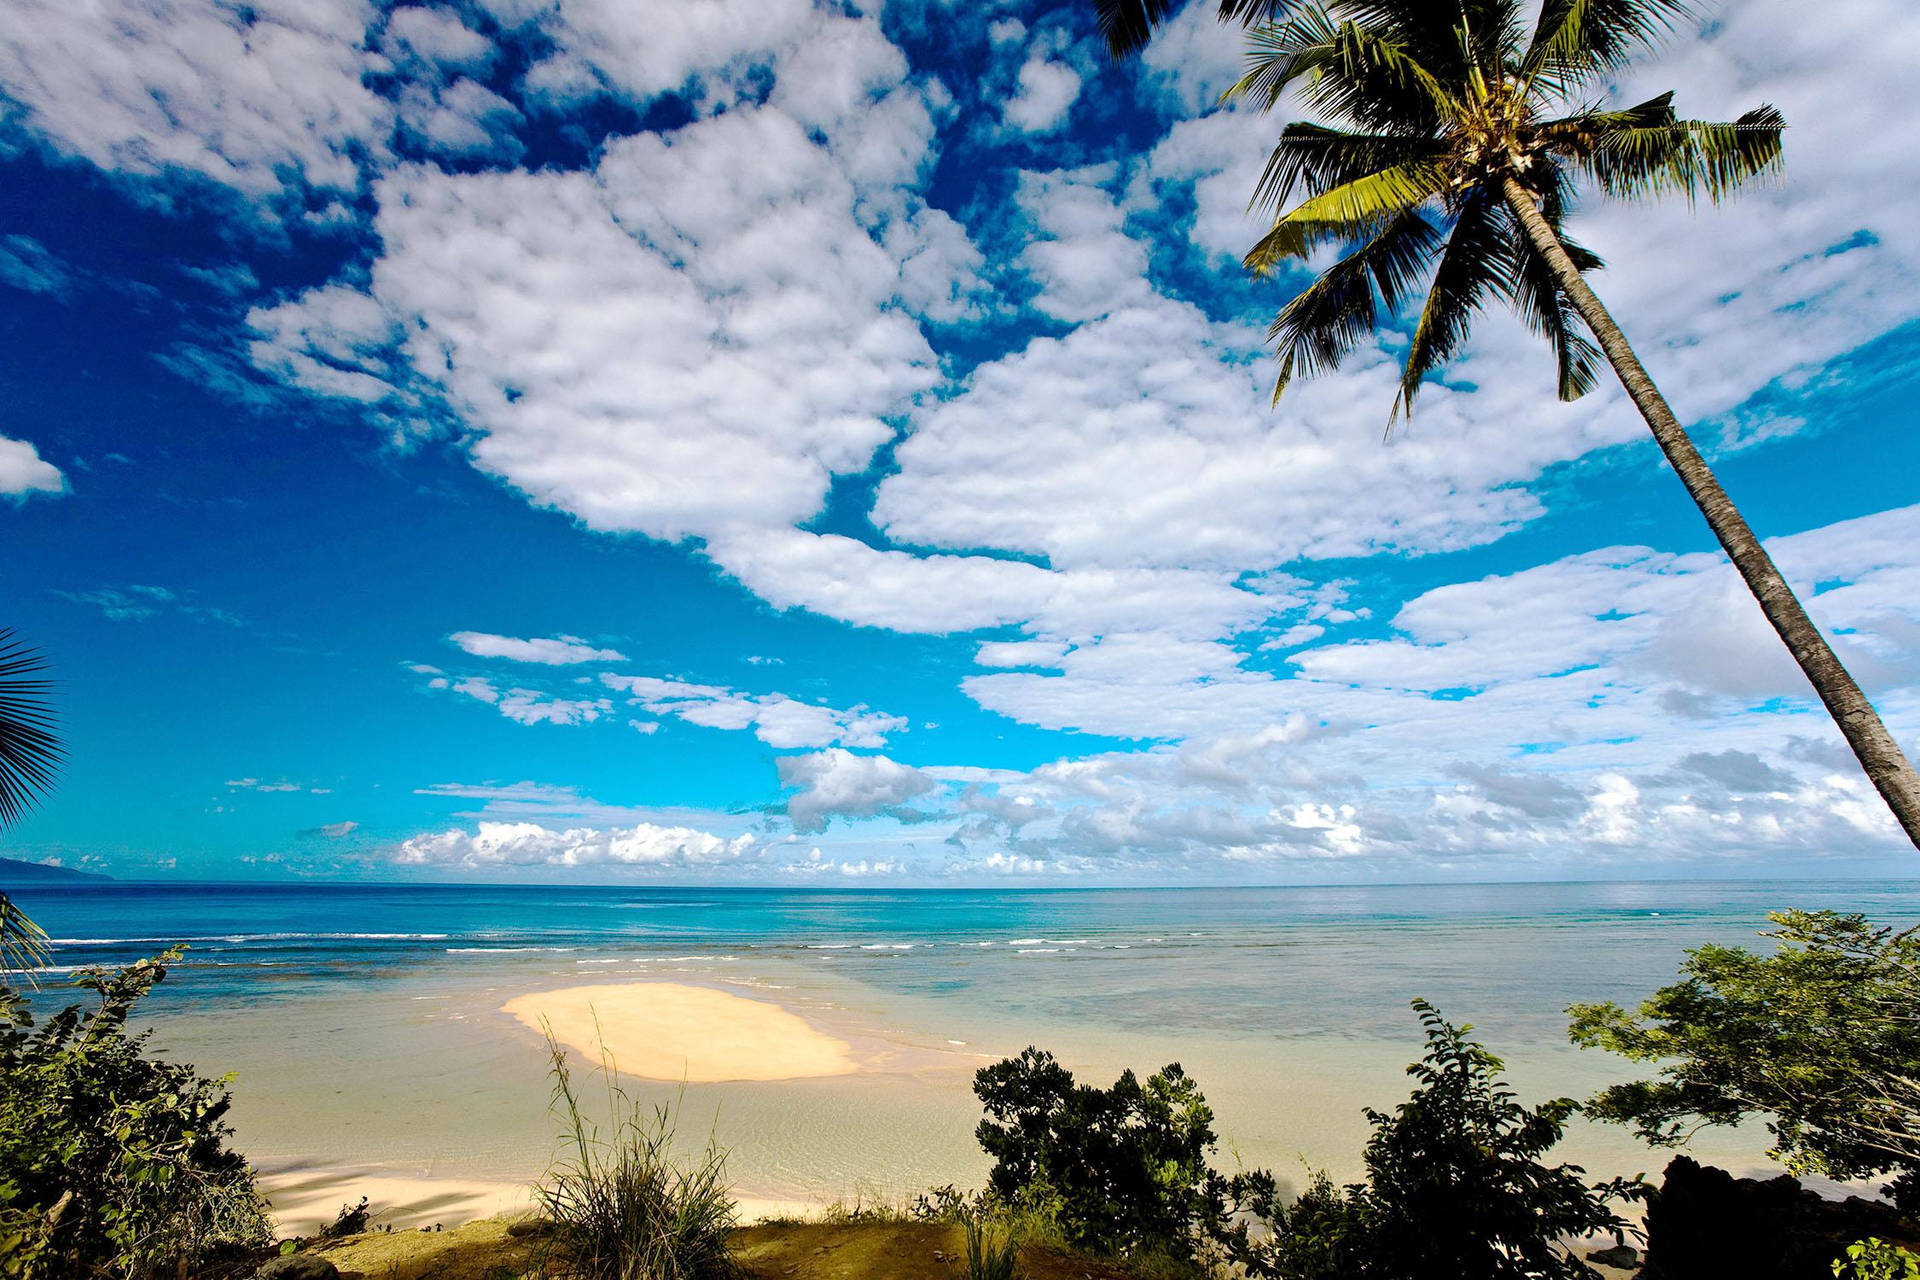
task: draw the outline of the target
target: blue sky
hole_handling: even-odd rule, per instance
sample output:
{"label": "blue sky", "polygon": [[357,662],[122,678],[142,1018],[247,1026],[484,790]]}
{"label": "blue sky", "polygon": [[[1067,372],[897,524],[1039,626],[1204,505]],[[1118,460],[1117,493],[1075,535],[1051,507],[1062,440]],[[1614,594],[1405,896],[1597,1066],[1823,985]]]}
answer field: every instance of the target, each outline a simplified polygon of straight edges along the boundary
{"label": "blue sky", "polygon": [[[482,0],[425,4],[22,1],[0,43],[0,617],[54,660],[72,756],[57,794],[3,840],[5,853],[132,876],[667,880],[790,884],[1298,882],[1666,875],[1907,874],[1911,856],[1616,389],[1558,405],[1548,357],[1499,314],[1385,441],[1400,329],[1269,410],[1263,321],[1306,276],[1249,283],[1235,258],[1258,232],[1243,203],[1279,118],[1216,107],[1241,43],[1196,5],[1135,65],[1110,65],[1079,6]],[[1579,234],[1609,261],[1595,283],[1900,738],[1920,742],[1920,214],[1920,145],[1897,108],[1920,52],[1920,21],[1895,0],[1848,0],[1810,30],[1787,0],[1745,0],[1649,58],[1612,92],[1632,101],[1674,87],[1685,112],[1720,118],[1771,100],[1790,120],[1786,175],[1724,208],[1582,206]]]}

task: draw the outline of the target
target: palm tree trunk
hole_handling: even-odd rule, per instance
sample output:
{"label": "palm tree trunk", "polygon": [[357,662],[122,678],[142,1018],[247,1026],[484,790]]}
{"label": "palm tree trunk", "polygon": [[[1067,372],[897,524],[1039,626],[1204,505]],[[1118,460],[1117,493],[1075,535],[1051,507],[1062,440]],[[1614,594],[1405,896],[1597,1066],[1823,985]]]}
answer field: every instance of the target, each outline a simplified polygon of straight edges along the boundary
{"label": "palm tree trunk", "polygon": [[1599,343],[1663,451],[1773,626],[1829,711],[1865,771],[1916,848],[1920,848],[1920,779],[1868,700],[1821,635],[1775,564],[1702,458],[1601,301],[1587,285],[1531,195],[1512,175],[1505,179],[1503,193],[1528,236]]}

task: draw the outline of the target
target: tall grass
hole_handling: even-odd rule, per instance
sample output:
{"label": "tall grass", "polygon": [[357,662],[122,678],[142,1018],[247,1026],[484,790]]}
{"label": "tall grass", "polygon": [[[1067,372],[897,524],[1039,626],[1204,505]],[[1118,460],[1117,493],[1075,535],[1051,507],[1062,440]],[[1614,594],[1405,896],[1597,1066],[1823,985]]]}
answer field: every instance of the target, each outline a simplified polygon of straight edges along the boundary
{"label": "tall grass", "polygon": [[986,1216],[977,1214],[966,1217],[964,1225],[967,1280],[1022,1280],[1023,1274],[1019,1262],[1020,1240],[1017,1234],[993,1228]]}
{"label": "tall grass", "polygon": [[630,1098],[619,1084],[611,1062],[606,1063],[609,1120],[606,1133],[584,1115],[564,1050],[549,1033],[550,1073],[554,1081],[554,1109],[561,1120],[566,1151],[535,1192],[548,1223],[547,1243],[551,1258],[576,1280],[735,1280],[743,1274],[728,1249],[727,1238],[736,1225],[736,1208],[725,1175],[725,1152],[710,1140],[703,1153],[683,1163],[675,1153],[675,1111],[667,1106],[646,1107]]}

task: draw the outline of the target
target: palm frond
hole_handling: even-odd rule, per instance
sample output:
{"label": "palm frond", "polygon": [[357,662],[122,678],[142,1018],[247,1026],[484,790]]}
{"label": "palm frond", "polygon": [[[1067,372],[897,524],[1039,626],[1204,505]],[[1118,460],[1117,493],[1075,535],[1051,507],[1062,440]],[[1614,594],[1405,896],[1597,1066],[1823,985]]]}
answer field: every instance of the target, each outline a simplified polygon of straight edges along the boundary
{"label": "palm frond", "polygon": [[1505,251],[1514,231],[1503,204],[1490,192],[1476,191],[1461,205],[1435,270],[1433,281],[1408,347],[1399,392],[1389,418],[1389,426],[1404,412],[1410,415],[1415,397],[1427,374],[1456,354],[1466,338],[1472,317],[1491,290],[1512,294],[1511,260]]}
{"label": "palm frond", "polygon": [[1781,162],[1784,119],[1774,107],[1765,104],[1728,123],[1685,120],[1595,130],[1589,148],[1571,157],[1606,193],[1617,198],[1638,199],[1677,194],[1692,202],[1702,194],[1715,203],[1753,178],[1775,171]]}
{"label": "palm frond", "polygon": [[1286,21],[1256,27],[1249,36],[1248,70],[1222,97],[1224,101],[1245,97],[1270,110],[1290,88],[1297,88],[1307,107],[1335,119],[1350,121],[1369,131],[1429,136],[1461,108],[1457,99],[1436,74],[1422,63],[1418,50],[1381,29],[1351,22],[1337,22],[1327,9],[1314,4]]}
{"label": "palm frond", "polygon": [[[1463,80],[1470,65],[1488,70],[1510,63],[1518,54],[1519,43],[1524,34],[1523,7],[1517,0],[1456,0],[1452,3],[1436,3],[1431,0],[1328,0],[1341,16],[1363,26],[1387,30],[1406,46],[1417,51],[1422,62],[1437,75],[1449,81]],[[1464,44],[1460,37],[1463,31],[1469,35]]]}
{"label": "palm frond", "polygon": [[1682,0],[1544,0],[1531,42],[1520,60],[1520,76],[1530,87],[1560,95],[1623,68],[1634,54],[1658,42],[1677,22],[1692,17],[1691,7]]}
{"label": "palm frond", "polygon": [[[1098,26],[1113,58],[1122,58],[1136,53],[1148,43],[1154,31],[1180,7],[1180,0],[1093,0]],[[1219,18],[1222,23],[1237,22],[1245,25],[1274,20],[1295,4],[1297,0],[1219,0]]]}
{"label": "palm frond", "polygon": [[1394,166],[1364,176],[1311,197],[1283,215],[1244,258],[1245,265],[1257,274],[1269,274],[1282,259],[1305,256],[1324,243],[1360,238],[1437,195],[1443,180],[1438,167],[1430,162]]}
{"label": "palm frond", "polygon": [[63,752],[55,731],[51,700],[52,682],[43,677],[46,661],[37,651],[17,641],[12,628],[0,628],[0,829],[18,820],[40,794],[50,788]]}
{"label": "palm frond", "polygon": [[[1601,353],[1581,331],[1581,322],[1563,293],[1551,268],[1525,235],[1514,235],[1508,240],[1512,257],[1511,295],[1517,315],[1528,328],[1548,341],[1556,356],[1557,394],[1562,401],[1576,400],[1591,391],[1596,384]],[[1604,266],[1599,257],[1567,236],[1559,227],[1559,211],[1552,201],[1544,211],[1569,256],[1582,274]]]}
{"label": "palm frond", "polygon": [[1297,121],[1283,128],[1249,202],[1249,208],[1277,208],[1291,199],[1297,190],[1313,197],[1382,170],[1399,166],[1437,163],[1444,154],[1444,145],[1435,139],[1394,135],[1355,133]]}
{"label": "palm frond", "polygon": [[47,936],[4,892],[0,892],[0,974],[18,972],[26,976],[29,982],[33,982],[33,971],[45,965],[50,955]]}
{"label": "palm frond", "polygon": [[1310,376],[1336,368],[1357,343],[1375,328],[1382,304],[1390,315],[1399,305],[1441,244],[1441,233],[1415,209],[1407,209],[1391,220],[1286,304],[1269,327],[1268,338],[1275,345],[1280,364],[1273,395],[1276,402],[1297,372]]}

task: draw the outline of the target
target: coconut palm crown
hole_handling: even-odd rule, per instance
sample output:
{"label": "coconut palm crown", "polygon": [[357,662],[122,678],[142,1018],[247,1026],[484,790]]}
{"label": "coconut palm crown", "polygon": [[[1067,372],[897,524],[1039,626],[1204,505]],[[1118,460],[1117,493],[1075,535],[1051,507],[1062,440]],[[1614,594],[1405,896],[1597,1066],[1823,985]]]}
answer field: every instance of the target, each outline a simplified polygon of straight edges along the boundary
{"label": "coconut palm crown", "polygon": [[[1603,106],[1589,96],[1691,12],[1677,0],[1219,0],[1219,17],[1250,30],[1249,68],[1227,94],[1271,110],[1289,93],[1330,123],[1292,123],[1282,128],[1250,202],[1274,220],[1244,261],[1261,276],[1336,244],[1346,253],[1281,308],[1268,331],[1279,359],[1276,400],[1294,376],[1329,370],[1424,289],[1388,425],[1410,409],[1427,375],[1460,351],[1478,310],[1504,302],[1552,346],[1560,397],[1573,400],[1594,387],[1599,357],[1608,362],[1769,621],[1797,662],[1909,841],[1920,849],[1920,778],[1702,457],[1619,327],[1584,278],[1600,260],[1566,236],[1562,223],[1581,183],[1617,198],[1719,199],[1780,165],[1784,120],[1764,104],[1727,123],[1680,119],[1668,93],[1625,109]],[[1137,50],[1175,7],[1174,0],[1092,0],[1103,31],[1116,57]]]}
{"label": "coconut palm crown", "polygon": [[1598,351],[1589,341],[1547,255],[1530,234],[1523,203],[1534,207],[1579,273],[1601,266],[1599,259],[1566,236],[1561,224],[1582,177],[1612,197],[1719,197],[1779,164],[1783,119],[1771,106],[1760,106],[1727,124],[1679,119],[1669,93],[1623,110],[1599,107],[1579,97],[1686,12],[1675,0],[1548,0],[1529,33],[1518,0],[1327,0],[1284,7],[1286,16],[1253,27],[1249,70],[1228,93],[1270,108],[1292,89],[1309,108],[1348,127],[1296,122],[1283,128],[1252,200],[1277,215],[1245,260],[1262,275],[1333,242],[1351,250],[1281,310],[1269,331],[1280,361],[1276,398],[1293,376],[1330,370],[1384,320],[1391,320],[1424,277],[1431,278],[1410,340],[1393,415],[1410,409],[1425,377],[1461,349],[1475,311],[1495,300],[1509,304],[1555,351],[1559,396],[1574,399],[1593,388]]}

